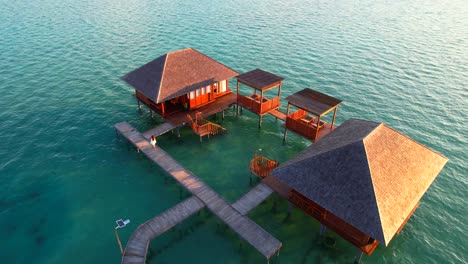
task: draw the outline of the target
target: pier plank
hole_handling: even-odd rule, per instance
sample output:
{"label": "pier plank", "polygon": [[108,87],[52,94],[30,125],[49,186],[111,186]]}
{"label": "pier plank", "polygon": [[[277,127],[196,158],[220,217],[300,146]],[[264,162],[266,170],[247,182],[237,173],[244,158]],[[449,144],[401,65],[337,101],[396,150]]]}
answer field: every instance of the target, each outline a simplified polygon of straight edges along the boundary
{"label": "pier plank", "polygon": [[[183,220],[187,217],[205,206],[214,214],[222,220],[242,238],[268,259],[279,250],[283,244],[245,215],[249,211],[266,199],[273,191],[262,183],[257,186],[232,205],[202,181],[195,175],[175,160],[163,150],[157,146],[155,148],[149,147],[148,139],[133,128],[127,123],[123,122],[115,125],[116,130],[120,133],[139,149],[151,160],[157,164],[194,195],[192,197],[170,209],[161,215],[154,218],[139,226],[126,245],[132,249],[128,252],[141,254],[142,243],[132,243],[133,238],[142,241],[149,241]],[[122,259],[122,263],[131,263],[124,261],[126,256],[125,251]]]}

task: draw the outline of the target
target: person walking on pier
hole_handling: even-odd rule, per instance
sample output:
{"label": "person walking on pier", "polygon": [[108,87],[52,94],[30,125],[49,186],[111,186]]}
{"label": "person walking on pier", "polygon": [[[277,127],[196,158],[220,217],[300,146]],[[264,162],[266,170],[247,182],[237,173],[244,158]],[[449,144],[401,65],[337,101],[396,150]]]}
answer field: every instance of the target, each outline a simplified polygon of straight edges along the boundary
{"label": "person walking on pier", "polygon": [[155,148],[156,142],[157,144],[156,138],[153,134],[151,137],[150,143],[152,146],[154,150]]}

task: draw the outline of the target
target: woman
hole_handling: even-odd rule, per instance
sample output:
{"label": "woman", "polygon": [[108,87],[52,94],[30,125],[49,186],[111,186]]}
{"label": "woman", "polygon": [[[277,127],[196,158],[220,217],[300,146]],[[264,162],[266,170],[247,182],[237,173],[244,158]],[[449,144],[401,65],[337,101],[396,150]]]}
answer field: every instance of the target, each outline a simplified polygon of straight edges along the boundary
{"label": "woman", "polygon": [[151,137],[150,143],[152,146],[154,150],[155,148],[156,142],[157,144],[156,138],[153,134]]}

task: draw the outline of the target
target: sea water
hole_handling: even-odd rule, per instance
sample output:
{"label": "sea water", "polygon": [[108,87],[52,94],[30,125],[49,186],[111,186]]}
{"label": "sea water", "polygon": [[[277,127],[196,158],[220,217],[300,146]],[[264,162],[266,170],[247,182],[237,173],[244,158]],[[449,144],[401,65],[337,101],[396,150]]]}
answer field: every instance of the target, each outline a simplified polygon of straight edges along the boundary
{"label": "sea water", "polygon": [[[116,134],[113,125],[125,120],[142,132],[164,122],[159,118],[151,118],[148,109],[138,111],[132,88],[120,79],[126,73],[167,52],[191,46],[242,73],[258,67],[285,78],[281,97],[309,87],[342,99],[337,115],[338,125],[350,118],[358,118],[385,123],[451,159],[423,198],[419,207],[401,233],[395,236],[388,247],[380,246],[371,256],[362,258],[362,263],[464,263],[468,261],[467,244],[467,172],[468,38],[468,3],[460,0],[411,1],[355,0],[350,1],[292,0],[224,1],[72,0],[0,1],[0,263],[119,263],[120,253],[113,230],[117,218],[130,219],[132,223],[118,231],[124,245],[137,226],[190,196],[173,180]],[[265,116],[262,129],[257,128],[258,117],[246,111],[238,118],[232,110],[227,110],[225,120],[210,118],[228,129],[228,133],[200,143],[198,137],[188,128],[182,128],[180,138],[170,133],[157,139],[159,145],[229,201],[233,202],[250,189],[248,163],[256,149],[262,148],[265,156],[284,162],[308,146],[309,142],[289,132],[287,144],[282,144],[282,122]],[[148,263],[266,263],[262,256],[207,210],[203,210],[151,242]],[[283,243],[279,256],[272,259],[272,263],[351,263],[358,250],[331,232],[336,241],[335,247],[325,247],[319,239],[319,223],[295,208],[287,218],[287,203],[275,193],[248,215]]]}

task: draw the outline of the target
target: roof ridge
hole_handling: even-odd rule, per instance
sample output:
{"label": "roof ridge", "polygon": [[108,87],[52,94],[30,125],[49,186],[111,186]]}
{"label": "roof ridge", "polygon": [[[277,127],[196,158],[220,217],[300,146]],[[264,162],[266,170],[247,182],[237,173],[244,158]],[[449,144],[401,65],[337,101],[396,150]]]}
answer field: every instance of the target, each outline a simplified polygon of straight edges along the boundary
{"label": "roof ridge", "polygon": [[165,70],[166,70],[166,65],[169,58],[169,54],[171,53],[168,53],[162,56],[165,56],[163,69],[161,75],[161,79],[159,83],[157,99],[156,97],[156,103],[161,103],[159,102],[160,94],[162,89],[161,88],[163,83]]}

